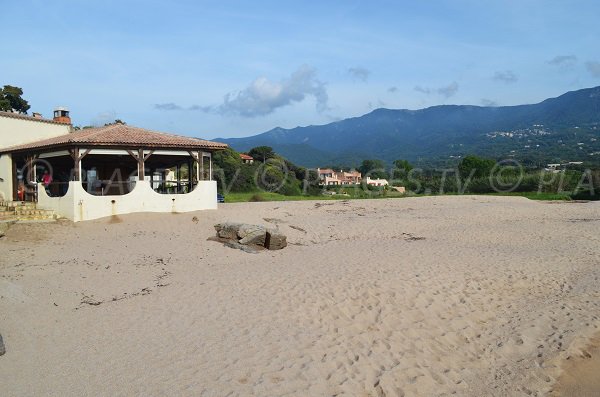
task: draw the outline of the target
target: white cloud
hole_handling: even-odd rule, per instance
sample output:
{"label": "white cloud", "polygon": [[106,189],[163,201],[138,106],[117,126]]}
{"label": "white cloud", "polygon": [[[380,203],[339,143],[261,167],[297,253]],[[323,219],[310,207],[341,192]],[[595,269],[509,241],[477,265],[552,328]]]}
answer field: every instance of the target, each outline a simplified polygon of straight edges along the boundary
{"label": "white cloud", "polygon": [[585,64],[588,71],[593,77],[600,78],[600,62],[590,61],[589,61]]}
{"label": "white cloud", "polygon": [[453,96],[457,93],[458,89],[458,83],[454,82],[450,84],[450,85],[436,89],[437,93],[447,98]]}
{"label": "white cloud", "polygon": [[518,76],[512,71],[511,70],[507,70],[505,71],[496,71],[493,77],[493,80],[503,82],[508,84],[516,82],[518,80]]}
{"label": "white cloud", "polygon": [[452,82],[451,84],[437,88],[433,88],[425,87],[418,85],[414,87],[414,90],[428,95],[435,93],[444,97],[447,98],[454,96],[458,91],[459,87],[457,82]]}
{"label": "white cloud", "polygon": [[425,94],[430,94],[432,90],[430,88],[419,86],[421,85],[418,85],[414,87],[414,90]]}
{"label": "white cloud", "polygon": [[210,106],[192,105],[187,110],[197,111],[210,112],[213,108]]}
{"label": "white cloud", "polygon": [[354,67],[348,69],[348,73],[355,79],[365,82],[366,82],[371,72],[367,69],[363,67]]}
{"label": "white cloud", "polygon": [[171,102],[172,103],[169,103],[155,104],[153,109],[170,111],[175,110],[181,110],[183,109],[181,106]]}
{"label": "white cloud", "polygon": [[114,122],[117,118],[117,113],[113,110],[109,110],[107,111],[101,112],[99,113],[91,120],[90,125],[94,126],[95,127],[103,126],[106,124]]}
{"label": "white cloud", "polygon": [[547,64],[558,66],[571,65],[577,61],[577,57],[573,55],[557,55],[552,59],[546,62],[549,63]]}
{"label": "white cloud", "polygon": [[288,78],[278,82],[273,82],[264,77],[259,77],[243,90],[226,94],[222,104],[214,106],[191,105],[187,108],[172,102],[153,105],[156,110],[171,111],[185,110],[228,115],[236,115],[244,117],[253,117],[266,115],[272,113],[278,108],[302,101],[308,96],[313,96],[316,100],[317,111],[322,112],[328,110],[328,96],[325,83],[317,79],[315,69],[304,64]]}
{"label": "white cloud", "polygon": [[[313,96],[316,100],[317,111],[322,112],[328,110],[328,96],[324,82],[317,79],[316,70],[304,64],[288,78],[278,82],[273,82],[264,77],[258,78],[247,87],[240,91],[229,93],[225,96],[222,104],[212,108],[215,113],[237,115],[245,117],[253,117],[267,115],[279,108],[289,105],[295,102],[301,102],[308,96]],[[197,107],[202,111],[207,108]]]}
{"label": "white cloud", "polygon": [[483,106],[490,107],[494,107],[498,106],[498,103],[495,101],[488,99],[484,98],[480,101]]}
{"label": "white cloud", "polygon": [[152,105],[154,109],[164,111],[178,111],[182,110],[197,111],[210,112],[214,110],[214,108],[210,106],[206,106],[194,105],[186,108],[178,104],[171,102],[167,103],[157,104]]}

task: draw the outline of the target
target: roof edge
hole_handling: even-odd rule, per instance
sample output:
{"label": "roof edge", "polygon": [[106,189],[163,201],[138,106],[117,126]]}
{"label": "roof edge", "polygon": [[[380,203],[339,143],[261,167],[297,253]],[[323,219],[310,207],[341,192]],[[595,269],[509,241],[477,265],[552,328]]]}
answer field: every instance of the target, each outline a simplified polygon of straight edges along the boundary
{"label": "roof edge", "polygon": [[24,114],[16,113],[12,112],[0,111],[0,117],[4,117],[22,120],[40,122],[57,125],[69,126],[73,127],[71,123],[60,122],[49,119],[42,118],[38,118]]}

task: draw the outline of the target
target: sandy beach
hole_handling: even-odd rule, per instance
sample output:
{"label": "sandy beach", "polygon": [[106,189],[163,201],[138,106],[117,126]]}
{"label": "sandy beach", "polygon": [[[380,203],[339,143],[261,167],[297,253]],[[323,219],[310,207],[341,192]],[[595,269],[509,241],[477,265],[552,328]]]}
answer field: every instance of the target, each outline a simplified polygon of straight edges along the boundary
{"label": "sandy beach", "polygon": [[[573,364],[596,358],[600,321],[600,203],[541,203],[518,197],[451,196],[380,200],[277,202],[224,204],[218,210],[180,214],[137,214],[80,223],[16,224],[0,241],[0,329],[7,351],[0,359],[0,387],[2,396],[133,396],[526,396],[569,395],[567,373],[582,381],[591,377]],[[278,228],[288,236],[288,248],[249,254],[209,240],[216,233],[212,225],[226,221],[248,222]]]}

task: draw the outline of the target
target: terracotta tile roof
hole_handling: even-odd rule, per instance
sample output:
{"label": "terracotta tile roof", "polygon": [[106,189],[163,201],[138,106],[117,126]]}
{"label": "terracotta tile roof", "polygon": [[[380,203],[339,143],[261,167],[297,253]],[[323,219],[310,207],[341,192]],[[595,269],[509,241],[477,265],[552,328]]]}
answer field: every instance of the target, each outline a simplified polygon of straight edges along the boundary
{"label": "terracotta tile roof", "polygon": [[59,122],[49,119],[39,118],[27,115],[16,113],[10,112],[0,111],[0,117],[4,117],[18,119],[33,121],[37,122],[41,122],[53,124],[65,125],[68,123]]}
{"label": "terracotta tile roof", "polygon": [[240,158],[244,160],[254,160],[253,157],[246,154],[240,153]]}
{"label": "terracotta tile roof", "polygon": [[89,147],[159,148],[172,149],[172,148],[187,149],[224,149],[228,147],[226,144],[222,143],[158,132],[121,124],[116,124],[102,127],[79,130],[71,133],[26,144],[0,149],[0,153],[55,147],[71,147],[76,146]]}

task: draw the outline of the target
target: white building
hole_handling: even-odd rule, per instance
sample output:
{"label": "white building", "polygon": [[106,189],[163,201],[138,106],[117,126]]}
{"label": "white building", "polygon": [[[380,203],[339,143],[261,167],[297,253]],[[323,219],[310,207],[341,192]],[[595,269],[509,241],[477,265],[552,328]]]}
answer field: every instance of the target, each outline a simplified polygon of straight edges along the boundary
{"label": "white building", "polygon": [[385,179],[372,179],[369,177],[367,177],[366,181],[367,185],[378,186],[388,186],[389,184],[387,180]]}

